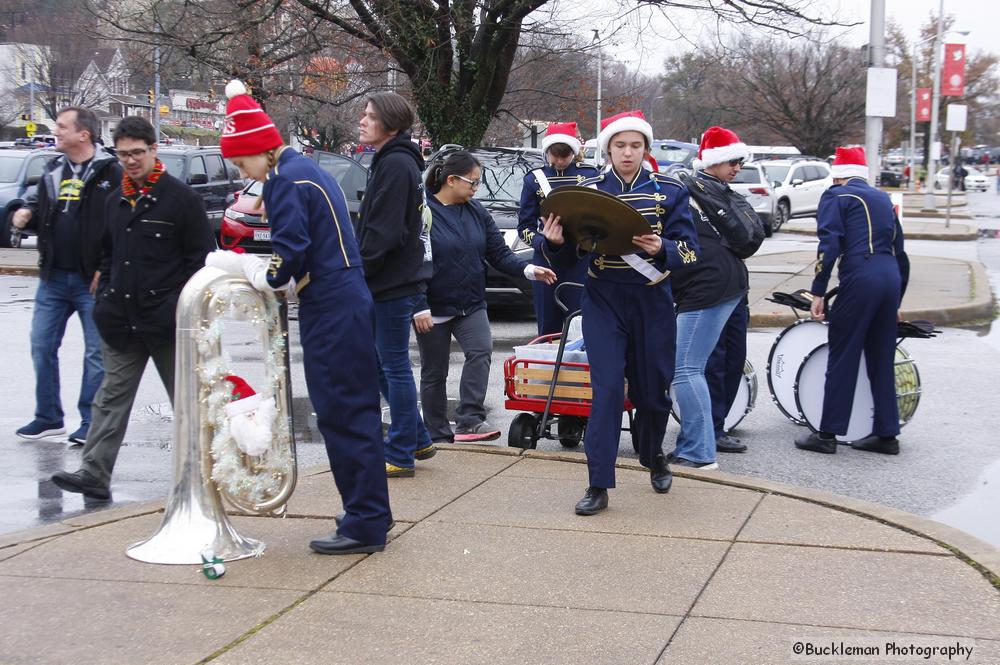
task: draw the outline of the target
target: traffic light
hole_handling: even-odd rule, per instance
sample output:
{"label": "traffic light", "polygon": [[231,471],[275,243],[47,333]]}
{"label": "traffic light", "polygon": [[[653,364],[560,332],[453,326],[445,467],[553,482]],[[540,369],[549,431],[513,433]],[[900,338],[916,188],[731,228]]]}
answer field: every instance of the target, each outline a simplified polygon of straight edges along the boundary
{"label": "traffic light", "polygon": [[151,106],[155,103],[155,97],[154,90],[155,89],[151,88],[148,91],[148,101]]}

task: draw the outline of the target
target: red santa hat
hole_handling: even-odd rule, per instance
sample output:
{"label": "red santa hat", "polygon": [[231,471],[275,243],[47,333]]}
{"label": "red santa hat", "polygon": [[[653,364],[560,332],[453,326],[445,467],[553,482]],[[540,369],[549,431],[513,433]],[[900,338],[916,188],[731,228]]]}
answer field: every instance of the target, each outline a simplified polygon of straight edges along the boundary
{"label": "red santa hat", "polygon": [[225,89],[227,100],[225,127],[219,143],[223,157],[230,158],[260,154],[281,146],[283,139],[270,118],[249,94],[243,82],[235,79],[227,84]]}
{"label": "red santa hat", "polygon": [[627,131],[635,131],[640,133],[646,138],[647,146],[651,146],[653,139],[653,133],[651,125],[647,122],[641,110],[634,110],[620,113],[602,120],[601,125],[601,130],[598,137],[598,143],[602,154],[607,154],[610,141],[613,136],[619,133]]}
{"label": "red santa hat", "polygon": [[860,146],[854,147],[837,147],[834,160],[831,169],[831,175],[833,179],[857,177],[869,178],[869,169],[866,163],[866,158],[864,148]]}
{"label": "red santa hat", "polygon": [[573,122],[566,122],[564,123],[550,123],[547,127],[545,136],[542,141],[542,147],[543,153],[547,151],[550,146],[559,143],[569,146],[574,154],[578,154],[583,146],[577,136],[577,123]]}
{"label": "red santa hat", "polygon": [[692,163],[692,169],[699,170],[736,159],[746,159],[749,155],[748,146],[742,142],[734,132],[720,126],[713,126],[706,130],[702,136],[698,156]]}
{"label": "red santa hat", "polygon": [[226,413],[230,417],[250,412],[256,409],[260,406],[262,398],[249,385],[243,378],[235,375],[228,375],[223,378],[233,384],[232,397],[232,401],[226,404]]}

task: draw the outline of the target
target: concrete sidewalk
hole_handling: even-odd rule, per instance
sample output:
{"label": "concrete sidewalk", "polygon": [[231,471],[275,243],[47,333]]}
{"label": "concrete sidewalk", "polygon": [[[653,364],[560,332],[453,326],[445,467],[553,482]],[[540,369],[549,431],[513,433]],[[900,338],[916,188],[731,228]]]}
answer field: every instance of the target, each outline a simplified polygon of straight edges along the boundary
{"label": "concrete sidewalk", "polygon": [[[237,530],[268,543],[261,558],[231,563],[222,579],[207,581],[195,566],[160,566],[134,562],[123,554],[127,545],[152,535],[161,518],[159,503],[106,510],[0,539],[0,583],[7,598],[0,660],[6,663],[393,663],[406,664],[750,663],[774,665],[814,660],[795,645],[836,643],[885,650],[885,644],[973,648],[967,662],[1000,663],[1000,552],[960,531],[898,511],[818,492],[712,472],[681,473],[669,495],[654,495],[642,467],[622,463],[607,512],[584,519],[571,510],[587,483],[582,455],[453,446],[421,465],[417,478],[389,480],[396,525],[385,553],[327,558],[307,551],[308,540],[331,530],[340,505],[327,469],[304,472],[285,519],[234,517]],[[946,662],[938,655],[923,662]]]}
{"label": "concrete sidewalk", "polygon": [[[994,313],[994,302],[986,270],[980,262],[948,258],[910,255],[910,281],[901,307],[903,319],[912,320],[925,319],[941,326],[992,318]],[[815,268],[815,251],[794,251],[753,256],[746,261],[750,274],[750,299],[751,327],[778,327],[787,325],[796,320],[797,314],[788,307],[770,302],[766,299],[775,291],[788,292],[810,288]],[[831,289],[837,283],[835,270],[830,283]],[[798,317],[808,317],[808,312],[798,312]]]}

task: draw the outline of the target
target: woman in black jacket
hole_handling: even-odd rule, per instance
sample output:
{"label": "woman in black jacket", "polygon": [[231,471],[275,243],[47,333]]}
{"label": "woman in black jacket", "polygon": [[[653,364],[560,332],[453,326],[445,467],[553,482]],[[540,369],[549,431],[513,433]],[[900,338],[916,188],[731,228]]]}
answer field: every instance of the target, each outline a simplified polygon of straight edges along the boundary
{"label": "woman in black jacket", "polygon": [[[486,262],[502,272],[512,275],[524,274],[528,279],[554,283],[557,277],[552,270],[530,264],[517,258],[508,247],[490,215],[473,197],[480,182],[481,164],[467,151],[457,151],[429,171],[426,182],[433,219],[431,231],[434,273],[428,284],[427,299],[432,317],[415,319],[421,358],[421,397],[424,422],[433,441],[484,441],[498,438],[501,432],[486,424],[484,402],[491,360],[492,340],[486,309]],[[452,335],[466,354],[460,385],[460,402],[456,414],[456,429],[453,434],[447,416],[446,384]]]}

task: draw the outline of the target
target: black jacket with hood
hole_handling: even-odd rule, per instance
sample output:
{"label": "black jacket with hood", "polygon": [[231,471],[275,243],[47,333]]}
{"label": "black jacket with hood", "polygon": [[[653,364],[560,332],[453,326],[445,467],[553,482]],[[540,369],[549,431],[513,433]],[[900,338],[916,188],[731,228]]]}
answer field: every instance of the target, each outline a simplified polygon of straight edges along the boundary
{"label": "black jacket with hood", "polygon": [[366,281],[374,299],[383,301],[426,292],[426,283],[434,270],[432,264],[424,261],[424,245],[421,238],[424,197],[421,175],[424,165],[419,149],[410,139],[410,134],[401,134],[388,141],[376,154],[371,165],[368,183],[359,211],[359,220],[356,230]]}
{"label": "black jacket with hood", "polygon": [[[81,176],[84,183],[81,193],[80,207],[76,217],[79,223],[80,258],[79,273],[89,283],[100,266],[107,199],[121,185],[122,169],[116,157],[99,144],[95,144],[95,154]],[[50,163],[34,195],[28,198],[27,205],[33,212],[27,228],[36,229],[40,274],[41,279],[49,279],[54,263],[53,233],[56,214],[59,184],[67,158],[64,154]]]}

